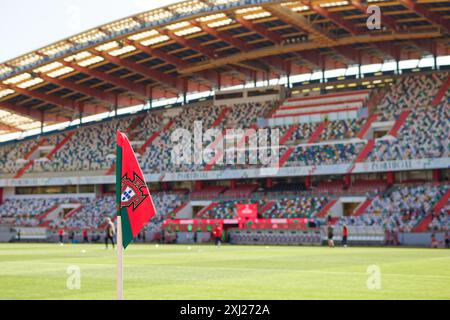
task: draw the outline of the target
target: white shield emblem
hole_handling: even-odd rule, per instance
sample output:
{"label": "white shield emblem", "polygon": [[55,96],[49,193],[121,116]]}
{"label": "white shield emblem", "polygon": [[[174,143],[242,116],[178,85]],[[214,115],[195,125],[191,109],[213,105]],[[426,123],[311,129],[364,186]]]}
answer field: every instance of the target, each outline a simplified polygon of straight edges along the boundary
{"label": "white shield emblem", "polygon": [[135,191],[130,187],[129,186],[123,191],[121,199],[122,202],[127,202],[131,200],[135,195]]}

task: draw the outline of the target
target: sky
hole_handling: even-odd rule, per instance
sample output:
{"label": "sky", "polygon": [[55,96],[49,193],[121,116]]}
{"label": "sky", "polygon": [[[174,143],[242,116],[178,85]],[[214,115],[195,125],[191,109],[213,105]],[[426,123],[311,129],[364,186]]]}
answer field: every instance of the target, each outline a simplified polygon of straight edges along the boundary
{"label": "sky", "polygon": [[2,44],[0,48],[0,63],[37,49],[100,25],[138,13],[178,2],[181,0],[0,0],[0,33],[2,37]]}

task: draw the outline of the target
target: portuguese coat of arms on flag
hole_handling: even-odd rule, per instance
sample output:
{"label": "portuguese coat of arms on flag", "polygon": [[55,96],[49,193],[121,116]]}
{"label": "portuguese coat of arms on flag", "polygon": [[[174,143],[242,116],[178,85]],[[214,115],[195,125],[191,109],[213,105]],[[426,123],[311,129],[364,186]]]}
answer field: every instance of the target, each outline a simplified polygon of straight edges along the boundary
{"label": "portuguese coat of arms on flag", "polygon": [[131,145],[126,135],[117,130],[117,151],[116,174],[116,201],[118,210],[117,214],[121,216],[122,230],[122,235],[123,247],[126,248],[137,236],[141,231],[145,225],[156,213],[154,204],[146,183],[143,174]]}

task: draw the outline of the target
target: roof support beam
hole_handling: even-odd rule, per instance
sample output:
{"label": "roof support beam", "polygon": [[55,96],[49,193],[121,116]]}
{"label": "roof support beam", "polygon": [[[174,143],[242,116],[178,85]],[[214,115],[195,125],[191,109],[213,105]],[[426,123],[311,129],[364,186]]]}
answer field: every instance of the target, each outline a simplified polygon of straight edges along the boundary
{"label": "roof support beam", "polygon": [[[164,60],[164,61],[173,65],[179,68],[185,67],[189,65],[189,63],[173,55],[168,54],[162,50],[158,48],[154,48],[145,46],[136,41],[126,40],[124,42],[128,45],[134,46],[141,51],[151,56]],[[216,76],[212,77],[208,77],[203,73],[196,73],[199,77],[204,79],[214,85],[217,85]]]}
{"label": "roof support beam", "polygon": [[448,31],[450,31],[450,22],[434,12],[430,11],[425,7],[421,4],[414,2],[411,0],[399,0],[402,4],[408,8],[424,18],[434,25],[440,26]]}
{"label": "roof support beam", "polygon": [[278,56],[274,55],[266,58],[262,60],[268,64],[273,68],[276,73],[285,74],[289,74],[290,71],[288,65],[289,67],[288,61],[287,61],[283,59]]}
{"label": "roof support beam", "polygon": [[[13,126],[11,126],[5,123],[0,122],[0,131],[17,132],[18,132],[25,131],[21,129]],[[1,118],[0,120],[1,122]]]}
{"label": "roof support beam", "polygon": [[39,100],[44,101],[48,103],[56,105],[74,113],[78,113],[81,107],[87,112],[90,113],[96,113],[100,107],[101,110],[103,108],[97,104],[79,102],[43,93],[38,92],[34,90],[23,89],[16,86],[3,85],[3,87],[11,89],[23,95],[33,97]]}
{"label": "roof support beam", "polygon": [[303,60],[315,67],[321,70],[323,70],[325,66],[324,67],[324,62],[321,56],[321,55],[314,51],[310,50],[306,51],[298,52],[296,54]]}
{"label": "roof support beam", "polygon": [[99,55],[111,62],[115,64],[120,65],[132,71],[142,75],[145,77],[150,78],[156,81],[160,84],[164,85],[169,87],[165,90],[172,93],[170,94],[174,97],[178,96],[178,94],[190,91],[194,91],[209,90],[211,87],[204,85],[200,84],[188,79],[184,79],[180,77],[169,74],[164,73],[157,70],[151,69],[133,61],[126,59],[122,58],[114,57],[108,54],[95,51],[95,54]]}
{"label": "roof support beam", "polygon": [[307,6],[312,10],[324,17],[328,19],[340,27],[344,29],[353,35],[358,35],[359,33],[356,27],[343,19],[337,14],[319,6],[320,5],[310,3],[309,1],[302,1],[303,4]]}
{"label": "roof support beam", "polygon": [[351,63],[355,64],[359,64],[361,63],[360,59],[360,55],[359,51],[358,51],[351,46],[338,46],[336,47],[332,47],[333,50],[337,53],[342,56],[348,61]]}
{"label": "roof support beam", "polygon": [[412,42],[423,52],[433,55],[435,55],[437,54],[436,42],[431,39],[419,39]]}
{"label": "roof support beam", "polygon": [[173,40],[178,43],[188,48],[190,48],[196,51],[209,58],[210,59],[214,59],[218,58],[218,56],[214,51],[202,46],[199,42],[193,39],[187,39],[183,37],[177,35],[171,31],[170,31],[166,29],[161,29],[163,30],[159,30],[160,33],[168,36]]}
{"label": "roof support beam", "polygon": [[[236,16],[235,19],[244,26],[248,29],[273,42],[276,44],[280,44],[284,41],[281,35],[275,32],[268,30],[265,28],[248,20],[246,20],[241,17]],[[278,57],[274,56],[264,60],[263,62],[269,64],[273,68],[276,73],[282,74],[286,74],[289,72],[286,67],[286,65],[282,59]],[[235,39],[228,36],[227,39],[220,37],[219,39],[228,43],[238,48],[243,52],[247,52],[249,48],[242,39]]]}
{"label": "roof support beam", "polygon": [[260,69],[253,66],[251,66],[245,63],[238,63],[234,65],[233,66],[233,70],[240,73],[240,74],[244,75],[246,79],[254,79],[257,72],[262,72]]}
{"label": "roof support beam", "polygon": [[[218,39],[235,47],[244,52],[248,51],[248,46],[245,42],[238,38],[233,38],[228,32],[224,31],[220,31],[214,28],[209,27],[206,23],[201,23],[195,20],[190,21],[191,24],[200,28],[207,33],[212,35]],[[232,71],[233,71],[241,76],[237,76],[240,80],[245,82],[245,79],[251,79],[255,75],[249,75],[248,71],[246,68],[234,66],[231,66]],[[211,59],[214,59],[215,55],[211,52],[203,51],[205,52],[198,51],[207,56]],[[201,51],[202,47],[194,47],[190,47],[195,50],[200,49]]]}
{"label": "roof support beam", "polygon": [[384,54],[393,59],[397,61],[400,60],[400,53],[401,53],[399,49],[393,45],[386,43],[373,43],[374,48],[375,47]]}
{"label": "roof support beam", "polygon": [[278,4],[274,5],[265,7],[266,10],[283,21],[296,27],[300,29],[313,38],[313,41],[320,43],[325,43],[334,44],[335,40],[329,35],[325,31],[321,30],[315,26],[303,16],[290,10],[289,8],[283,7]]}
{"label": "roof support beam", "polygon": [[269,30],[264,27],[249,20],[244,19],[243,17],[237,16],[234,19],[246,28],[273,42],[275,43],[273,44],[281,44],[283,41],[283,37],[278,33]]}
{"label": "roof support beam", "polygon": [[[117,101],[117,100],[114,94],[110,94],[91,88],[81,85],[75,83],[64,79],[53,78],[41,73],[39,77],[50,83],[52,83],[61,87],[67,88],[93,98],[104,103],[109,106],[114,105]],[[109,111],[109,108],[104,108],[104,111]]]}
{"label": "roof support beam", "polygon": [[[182,68],[178,71],[183,74],[188,74],[190,73],[208,69],[212,67],[216,67],[248,60],[264,58],[268,56],[279,54],[297,52],[302,52],[308,50],[316,50],[320,48],[326,48],[330,45],[308,42],[303,43],[285,44],[281,46],[272,46],[259,49],[248,52],[240,53],[217,59],[213,62],[209,61],[193,64],[187,68]],[[415,34],[405,33],[394,34],[360,35],[352,37],[347,37],[336,40],[336,45],[340,46],[357,44],[362,43],[377,43],[391,41],[410,40],[414,39],[433,38],[443,37],[439,30]]]}
{"label": "roof support beam", "polygon": [[219,39],[235,47],[244,52],[249,50],[250,49],[247,43],[239,38],[233,38],[231,34],[229,32],[225,31],[220,31],[214,28],[209,27],[206,23],[201,23],[195,20],[191,20],[190,22],[191,24],[200,28],[209,34],[210,34]]}
{"label": "roof support beam", "polygon": [[30,108],[26,108],[26,107],[10,103],[11,102],[0,102],[0,108],[7,110],[10,112],[18,114],[25,117],[28,117],[34,120],[42,122],[61,122],[66,121],[71,119],[64,117],[53,114],[47,113],[41,113],[40,111]]}
{"label": "roof support beam", "polygon": [[151,69],[133,61],[122,58],[115,57],[105,53],[96,51],[95,50],[94,54],[98,55],[111,62],[117,65],[120,65],[130,70],[140,74],[144,76],[169,87],[173,89],[177,92],[183,92],[183,84],[181,79],[175,77],[156,70]]}
{"label": "roof support beam", "polygon": [[[158,31],[168,36],[173,40],[179,44],[198,52],[207,57],[212,61],[219,57],[214,51],[207,48],[203,46],[197,41],[193,39],[186,39],[182,37],[176,35],[172,32],[166,29]],[[209,77],[201,76],[218,86],[217,77]],[[239,71],[233,67],[230,68],[239,73]]]}
{"label": "roof support beam", "polygon": [[83,67],[75,63],[62,61],[63,64],[72,68],[80,72],[107,82],[121,88],[133,93],[140,98],[143,102],[147,99],[151,97],[148,91],[146,86],[140,84],[136,84],[130,81],[116,77],[110,75],[91,68]]}
{"label": "roof support beam", "polygon": [[141,51],[149,55],[163,60],[167,62],[178,67],[184,67],[189,64],[188,63],[181,59],[180,59],[173,55],[168,54],[162,50],[158,48],[153,48],[150,46],[145,46],[141,44],[137,41],[133,41],[126,39],[128,40],[124,40],[125,45],[131,45],[135,47]]}

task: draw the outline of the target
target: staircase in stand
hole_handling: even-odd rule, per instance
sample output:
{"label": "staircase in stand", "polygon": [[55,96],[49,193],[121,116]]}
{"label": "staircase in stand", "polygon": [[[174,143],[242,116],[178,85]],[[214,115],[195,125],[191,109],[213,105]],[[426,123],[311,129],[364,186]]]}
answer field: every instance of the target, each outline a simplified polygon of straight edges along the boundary
{"label": "staircase in stand", "polygon": [[290,139],[297,130],[299,127],[298,123],[293,125],[291,125],[286,133],[281,137],[280,142],[281,145],[285,145]]}
{"label": "staircase in stand", "polygon": [[14,179],[17,179],[23,176],[28,169],[33,165],[34,161],[35,160],[30,160],[15,174]]}
{"label": "staircase in stand", "polygon": [[[222,158],[224,154],[221,150],[214,157],[204,168],[205,171],[211,171],[214,167],[218,160]],[[239,142],[236,147],[236,149],[239,149],[246,144],[246,136],[244,136]],[[214,143],[210,146],[213,148],[219,143],[221,143],[223,139],[223,135],[221,135],[218,139],[214,141]],[[257,130],[258,126],[254,124],[250,126],[250,129]]]}
{"label": "staircase in stand", "polygon": [[42,222],[53,212],[59,208],[59,205],[55,205],[52,207],[46,212],[38,217],[36,218]]}
{"label": "staircase in stand", "polygon": [[284,167],[284,166],[289,159],[292,154],[293,153],[295,149],[294,147],[289,147],[285,152],[280,158],[279,163],[279,167]]}
{"label": "staircase in stand", "polygon": [[372,198],[367,198],[367,199],[358,206],[357,206],[352,214],[352,216],[359,216],[365,213],[365,212],[369,207],[372,204],[373,200]]}
{"label": "staircase in stand", "polygon": [[316,129],[309,139],[308,142],[309,144],[317,142],[325,129],[328,125],[328,121],[323,121]]}
{"label": "staircase in stand", "polygon": [[369,111],[369,114],[371,114],[373,110],[375,110],[377,106],[381,103],[382,100],[386,95],[388,91],[389,90],[383,89],[375,89],[377,90],[373,90],[371,94],[370,93],[369,98],[367,102],[367,107]]}
{"label": "staircase in stand", "polygon": [[267,111],[264,115],[264,118],[269,119],[267,118],[272,118],[275,114],[280,106],[280,103],[278,102],[276,102],[271,109]]}
{"label": "staircase in stand", "polygon": [[38,149],[40,147],[45,144],[48,140],[45,138],[41,138],[37,144],[25,155],[24,159],[27,160],[28,160],[22,168],[15,174],[14,179],[20,178],[33,164],[34,163],[33,160],[29,160],[29,159]]}
{"label": "staircase in stand", "polygon": [[357,136],[360,139],[364,139],[364,138],[374,122],[378,119],[378,115],[376,114],[374,114],[370,116],[362,127],[360,131]]}
{"label": "staircase in stand", "polygon": [[395,137],[397,137],[397,135],[400,130],[406,121],[411,112],[410,110],[405,110],[407,111],[403,111],[399,116],[394,125],[390,131],[388,135]]}
{"label": "staircase in stand", "polygon": [[218,206],[218,203],[214,202],[212,202],[212,203],[200,210],[196,215],[196,217],[200,217],[205,213],[213,209],[217,206]]}
{"label": "staircase in stand", "polygon": [[270,201],[263,206],[258,214],[260,216],[262,216],[268,211],[275,205],[275,201]]}
{"label": "staircase in stand", "polygon": [[212,127],[213,128],[215,128],[220,125],[220,124],[227,115],[230,110],[229,108],[225,108],[219,115],[217,119],[213,122]]}
{"label": "staircase in stand", "polygon": [[48,140],[47,138],[41,138],[37,144],[28,152],[24,159],[27,160],[39,149],[39,147],[43,146]]}
{"label": "staircase in stand", "polygon": [[438,214],[442,208],[447,205],[450,199],[450,190],[448,190],[443,196],[435,205],[433,208],[432,212],[428,214],[416,225],[412,231],[415,232],[424,232],[428,230],[428,225],[432,222],[434,214]]}
{"label": "staircase in stand", "polygon": [[68,215],[66,215],[64,220],[66,221],[68,220],[77,214],[84,206],[80,204],[77,208],[75,208],[68,213],[66,214]]}
{"label": "staircase in stand", "polygon": [[[146,118],[147,114],[144,115],[139,117],[138,117],[132,121],[132,122],[128,128],[125,133],[130,141],[132,141],[135,136],[134,129]],[[113,164],[110,169],[109,168],[105,175],[111,175],[114,173],[115,169],[115,164]]]}
{"label": "staircase in stand", "polygon": [[355,160],[355,164],[356,163],[364,162],[369,154],[373,149],[375,145],[375,141],[373,140],[368,140],[367,144],[365,146],[361,152],[357,157]]}
{"label": "staircase in stand", "polygon": [[136,129],[138,125],[144,121],[148,114],[144,114],[144,115],[136,117],[130,124],[126,132],[127,135],[129,140],[132,141],[134,138],[136,134],[134,133],[134,129]]}
{"label": "staircase in stand", "polygon": [[328,214],[331,209],[337,202],[337,200],[332,200],[326,204],[319,212],[318,214],[317,212],[316,218],[325,218]]}
{"label": "staircase in stand", "polygon": [[443,83],[435,97],[433,101],[432,102],[432,106],[434,107],[440,104],[445,95],[449,89],[450,87],[450,74],[449,76],[445,82]]}
{"label": "staircase in stand", "polygon": [[182,204],[173,211],[170,215],[170,219],[176,219],[177,214],[182,210],[189,204],[187,203],[183,203],[185,204]]}
{"label": "staircase in stand", "polygon": [[375,145],[375,140],[368,140],[362,151],[360,152],[347,172],[349,174],[353,172],[357,163],[360,163],[365,161],[370,153],[373,149]]}
{"label": "staircase in stand", "polygon": [[74,136],[76,132],[74,131],[70,131],[72,132],[67,133],[66,137],[60,142],[56,145],[54,149],[50,151],[50,153],[45,157],[48,158],[50,161],[58,151]]}
{"label": "staircase in stand", "polygon": [[[46,156],[50,161],[54,156],[72,137],[75,133],[75,131],[68,132],[64,139],[55,146]],[[17,179],[23,176],[34,163],[34,160],[29,160],[16,174],[13,179]],[[36,150],[47,142],[47,138],[42,138],[40,141],[27,155],[28,159]]]}
{"label": "staircase in stand", "polygon": [[48,227],[50,223],[56,219],[57,219],[58,215],[61,211],[62,210],[60,205],[57,204],[52,207],[46,212],[38,217],[37,219],[40,221],[39,226],[40,227]]}
{"label": "staircase in stand", "polygon": [[159,131],[154,133],[141,147],[138,152],[140,153],[138,154],[144,155],[144,154],[146,150],[154,141],[158,137],[171,128],[175,122],[174,120],[171,120],[163,129]]}

